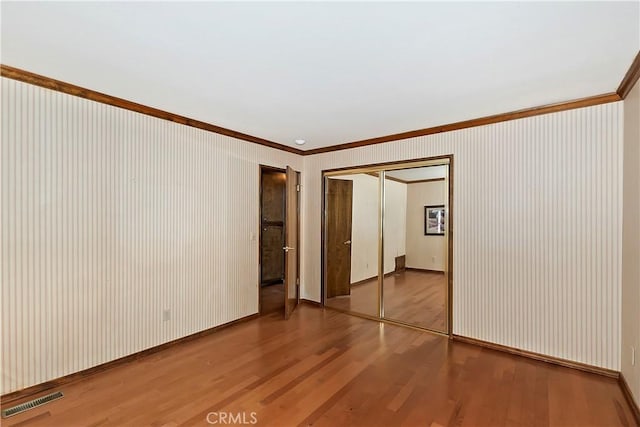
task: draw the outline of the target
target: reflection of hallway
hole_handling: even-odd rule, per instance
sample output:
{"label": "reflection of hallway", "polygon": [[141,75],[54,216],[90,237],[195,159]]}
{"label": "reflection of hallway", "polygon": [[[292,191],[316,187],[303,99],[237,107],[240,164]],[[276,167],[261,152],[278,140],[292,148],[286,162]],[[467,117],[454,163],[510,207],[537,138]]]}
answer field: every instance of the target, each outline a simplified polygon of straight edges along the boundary
{"label": "reflection of hallway", "polygon": [[[385,317],[422,327],[445,332],[446,312],[446,292],[447,286],[445,277],[443,273],[407,270],[392,274],[384,279],[384,297]],[[364,283],[351,287],[351,296],[344,296],[328,299],[325,305],[333,307],[373,316],[377,316],[377,277]]]}

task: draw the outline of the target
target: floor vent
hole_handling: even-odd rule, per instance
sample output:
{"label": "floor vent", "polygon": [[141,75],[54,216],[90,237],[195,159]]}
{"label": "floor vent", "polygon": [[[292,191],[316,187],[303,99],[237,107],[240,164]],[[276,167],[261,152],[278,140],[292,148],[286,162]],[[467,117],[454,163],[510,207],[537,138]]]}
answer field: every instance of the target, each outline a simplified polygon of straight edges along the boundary
{"label": "floor vent", "polygon": [[1,418],[7,418],[43,405],[50,402],[61,398],[64,396],[63,393],[59,391],[21,404],[4,410],[2,410]]}

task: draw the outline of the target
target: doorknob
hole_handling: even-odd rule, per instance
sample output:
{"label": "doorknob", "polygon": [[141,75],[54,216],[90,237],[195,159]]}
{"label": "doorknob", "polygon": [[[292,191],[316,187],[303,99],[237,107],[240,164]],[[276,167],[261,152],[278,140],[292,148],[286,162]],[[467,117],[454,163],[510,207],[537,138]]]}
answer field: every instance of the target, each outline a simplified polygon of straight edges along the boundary
{"label": "doorknob", "polygon": [[350,245],[352,243],[351,240],[348,240],[342,243],[345,245]]}
{"label": "doorknob", "polygon": [[283,250],[286,252],[290,252],[288,251],[293,250],[296,248],[292,247],[285,246],[284,248],[283,246]]}

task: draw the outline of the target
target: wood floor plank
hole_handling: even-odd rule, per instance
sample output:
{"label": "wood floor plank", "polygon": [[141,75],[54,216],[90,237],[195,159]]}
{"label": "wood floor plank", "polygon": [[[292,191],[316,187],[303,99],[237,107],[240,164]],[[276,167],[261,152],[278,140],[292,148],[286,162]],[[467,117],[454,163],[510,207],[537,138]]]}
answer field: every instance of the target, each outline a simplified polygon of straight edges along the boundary
{"label": "wood floor plank", "polygon": [[206,416],[256,416],[259,426],[474,426],[634,426],[634,419],[616,380],[464,343],[451,341],[442,336],[350,316],[339,312],[302,305],[287,322],[278,314],[268,315],[106,370],[62,387],[64,398],[2,421],[2,426],[147,426],[208,425]]}
{"label": "wood floor plank", "polygon": [[[437,331],[446,332],[446,315],[447,282],[445,274],[437,272],[402,270],[384,278],[384,309],[386,318]],[[378,315],[378,279],[374,278],[352,287],[350,295],[330,298],[326,301],[327,306],[356,313],[365,314],[374,317]]]}

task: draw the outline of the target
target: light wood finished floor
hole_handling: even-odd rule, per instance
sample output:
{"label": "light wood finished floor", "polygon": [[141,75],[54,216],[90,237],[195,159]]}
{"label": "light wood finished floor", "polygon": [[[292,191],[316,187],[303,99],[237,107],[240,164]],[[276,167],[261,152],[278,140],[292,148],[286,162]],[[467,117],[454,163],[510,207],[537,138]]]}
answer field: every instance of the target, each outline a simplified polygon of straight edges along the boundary
{"label": "light wood finished floor", "polygon": [[[441,273],[409,270],[394,273],[384,279],[384,291],[385,317],[429,329],[446,332],[446,293],[447,287],[445,275]],[[332,298],[327,300],[327,306],[377,317],[378,313],[378,290],[377,278],[373,280],[351,287],[351,295]]]}
{"label": "light wood finished floor", "polygon": [[63,399],[3,421],[3,425],[54,426],[168,426],[183,425],[206,426],[207,413],[254,411],[261,426],[481,426],[634,426],[631,412],[615,380],[449,340],[437,335],[360,318],[334,311],[302,305],[287,322],[275,314],[261,317],[111,369],[61,388],[66,395]]}

